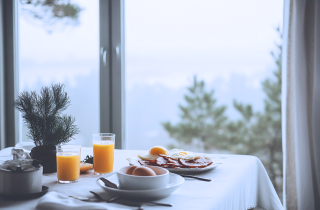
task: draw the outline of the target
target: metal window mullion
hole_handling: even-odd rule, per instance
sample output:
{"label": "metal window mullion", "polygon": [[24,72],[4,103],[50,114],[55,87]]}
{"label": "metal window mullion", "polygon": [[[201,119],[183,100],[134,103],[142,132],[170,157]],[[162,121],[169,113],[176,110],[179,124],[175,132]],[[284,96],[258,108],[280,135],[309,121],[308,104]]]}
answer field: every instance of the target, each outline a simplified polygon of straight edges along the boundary
{"label": "metal window mullion", "polygon": [[18,58],[17,47],[17,0],[1,0],[1,20],[2,24],[1,29],[1,48],[0,52],[2,61],[0,66],[1,72],[1,84],[0,88],[1,96],[0,108],[1,116],[0,118],[1,122],[0,129],[1,144],[1,148],[13,146],[19,141],[19,115],[18,111],[14,109],[13,104],[18,95],[18,71],[17,62]]}
{"label": "metal window mullion", "polygon": [[124,26],[123,22],[123,8],[124,0],[100,0],[100,132],[111,132],[116,134],[115,148],[120,149],[124,147],[124,71],[123,59],[124,53],[123,30]]}
{"label": "metal window mullion", "polygon": [[100,0],[99,5],[99,17],[100,21],[99,25],[100,31],[99,33],[100,37],[100,72],[99,76],[100,86],[100,133],[106,133],[111,132],[111,108],[110,104],[111,98],[111,88],[110,79],[111,81],[110,72],[110,58],[109,54],[110,50],[109,22],[110,22],[109,11],[109,0]]}
{"label": "metal window mullion", "polygon": [[5,121],[4,102],[4,58],[4,50],[3,43],[4,45],[3,36],[3,3],[4,2],[0,1],[0,149],[6,148],[5,147]]}

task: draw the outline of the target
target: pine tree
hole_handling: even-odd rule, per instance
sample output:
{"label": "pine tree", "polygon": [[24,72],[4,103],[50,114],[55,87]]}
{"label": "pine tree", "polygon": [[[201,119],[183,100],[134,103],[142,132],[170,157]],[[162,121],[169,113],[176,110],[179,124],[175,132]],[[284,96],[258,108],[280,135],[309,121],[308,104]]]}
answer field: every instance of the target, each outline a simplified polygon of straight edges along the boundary
{"label": "pine tree", "polygon": [[70,3],[70,0],[20,0],[20,13],[28,18],[41,21],[45,25],[50,25],[50,26],[62,21],[66,24],[78,25],[79,20],[79,13],[83,10],[79,5],[74,3]]}
{"label": "pine tree", "polygon": [[[281,85],[282,81],[281,77],[282,69],[282,45],[277,44],[279,54],[271,53],[277,66],[273,73],[275,78],[268,78],[262,82],[263,91],[266,95],[264,102],[264,111],[253,113],[251,105],[244,105],[235,101],[234,102],[234,106],[239,113],[241,114],[242,118],[235,122],[231,122],[228,126],[228,140],[233,146],[229,148],[233,153],[254,155],[260,158],[267,170],[270,178],[279,196],[282,197],[282,177],[283,175],[282,170],[283,166],[282,157],[281,113]],[[277,29],[279,33],[279,35],[281,30]]]}
{"label": "pine tree", "polygon": [[[190,144],[193,140],[197,139],[201,141],[207,150],[212,149],[227,150],[233,153],[257,156],[262,161],[277,192],[280,198],[282,198],[282,147],[281,124],[281,78],[282,66],[281,62],[282,56],[282,48],[281,44],[277,44],[278,54],[271,52],[275,62],[276,68],[273,73],[275,78],[268,78],[262,82],[263,91],[266,95],[264,102],[264,110],[260,112],[254,112],[251,105],[247,105],[234,101],[234,108],[241,114],[241,118],[231,122],[225,115],[226,106],[222,106],[218,107],[216,104],[217,100],[213,97],[214,90],[207,92],[204,90],[205,85],[203,81],[198,82],[195,76],[194,85],[188,88],[189,92],[185,97],[187,105],[185,106],[180,105],[179,108],[182,113],[181,118],[181,122],[176,125],[172,125],[168,122],[162,124],[169,134],[179,142],[186,144]],[[280,35],[280,30],[277,29]]]}
{"label": "pine tree", "polygon": [[170,122],[163,123],[163,126],[170,136],[175,139],[179,142],[185,144],[190,144],[194,141],[198,141],[201,142],[205,150],[208,150],[214,148],[220,148],[225,144],[224,140],[224,136],[223,132],[227,122],[227,118],[225,115],[226,106],[217,106],[217,101],[214,97],[214,90],[206,91],[204,81],[198,81],[195,76],[192,87],[188,87],[188,94],[184,98],[186,102],[185,106],[179,104],[179,108],[181,112],[181,122],[173,126]]}

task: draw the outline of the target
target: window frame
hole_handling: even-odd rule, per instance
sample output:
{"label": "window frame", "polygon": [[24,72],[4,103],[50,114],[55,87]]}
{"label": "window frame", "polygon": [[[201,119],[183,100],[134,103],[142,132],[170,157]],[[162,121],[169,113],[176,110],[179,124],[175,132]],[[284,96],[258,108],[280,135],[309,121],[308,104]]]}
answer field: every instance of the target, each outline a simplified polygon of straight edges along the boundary
{"label": "window frame", "polygon": [[17,31],[17,0],[2,0],[0,3],[0,149],[11,146],[15,146],[15,145],[19,140],[19,113],[13,106],[14,101],[17,97],[19,88],[18,70]]}
{"label": "window frame", "polygon": [[[124,0],[99,0],[99,24],[100,68],[99,78],[100,82],[99,86],[100,94],[99,102],[100,108],[100,133],[116,133],[115,149],[123,149],[125,144],[124,125],[124,37]],[[17,10],[18,0],[2,0],[0,3],[0,150],[12,146],[19,142],[19,112],[12,106],[19,93],[19,86],[18,51],[18,33]]]}
{"label": "window frame", "polygon": [[125,83],[124,78],[125,71],[124,64],[124,0],[100,0],[100,4],[99,8],[100,12],[100,87],[100,133],[106,133],[110,132],[116,134],[115,149],[121,149],[125,148],[125,127],[124,106],[125,102],[124,87]]}

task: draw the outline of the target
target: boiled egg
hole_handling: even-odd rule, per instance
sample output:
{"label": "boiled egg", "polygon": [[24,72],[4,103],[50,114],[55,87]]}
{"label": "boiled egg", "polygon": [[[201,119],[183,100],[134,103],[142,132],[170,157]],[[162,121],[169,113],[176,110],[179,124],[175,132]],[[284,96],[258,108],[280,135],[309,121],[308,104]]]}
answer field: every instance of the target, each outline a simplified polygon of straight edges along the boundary
{"label": "boiled egg", "polygon": [[156,176],[156,174],[153,170],[149,168],[144,166],[139,166],[141,167],[137,167],[133,170],[132,175],[139,176]]}
{"label": "boiled egg", "polygon": [[181,149],[175,149],[168,151],[168,152],[167,156],[172,158],[175,159],[182,158],[180,159],[188,160],[192,160],[200,158],[200,155],[189,151],[185,151]]}
{"label": "boiled egg", "polygon": [[155,160],[160,157],[159,156],[158,154],[168,155],[167,154],[167,149],[161,146],[156,146],[152,147],[149,151],[139,154],[138,153],[138,157],[139,157],[144,160]]}
{"label": "boiled egg", "polygon": [[132,175],[133,170],[137,168],[139,166],[131,166],[131,168],[130,166],[126,172],[126,174],[131,175]]}

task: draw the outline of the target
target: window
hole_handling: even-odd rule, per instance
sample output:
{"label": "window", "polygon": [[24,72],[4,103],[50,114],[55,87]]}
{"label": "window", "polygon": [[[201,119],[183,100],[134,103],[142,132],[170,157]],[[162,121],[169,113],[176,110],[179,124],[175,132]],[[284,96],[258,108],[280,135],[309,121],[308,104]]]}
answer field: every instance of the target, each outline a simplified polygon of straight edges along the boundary
{"label": "window", "polygon": [[[0,18],[1,26],[0,37],[1,41],[0,49],[1,61],[5,61],[0,66],[0,91],[1,95],[0,108],[0,147],[3,148],[14,145],[20,141],[28,141],[25,137],[26,130],[19,119],[19,112],[11,106],[21,90],[39,90],[40,86],[47,85],[57,82],[62,82],[66,84],[66,90],[70,95],[72,104],[66,112],[75,116],[81,132],[76,138],[74,142],[87,146],[91,145],[92,133],[99,132],[109,132],[116,133],[117,137],[116,148],[122,148],[122,106],[123,96],[121,87],[123,79],[122,55],[123,51],[122,34],[123,21],[122,17],[123,1],[106,1],[102,0],[88,3],[82,0],[65,1],[54,2],[45,2],[22,1],[0,1]],[[64,15],[73,17],[64,19]],[[21,42],[20,48],[17,40]]]}
{"label": "window", "polygon": [[[260,143],[266,139],[270,142],[275,142],[277,162],[271,163],[268,159],[269,152],[266,147],[251,151],[242,149],[254,142],[248,133],[253,133],[252,125],[261,126],[259,116],[267,116],[264,101],[266,96],[264,88],[272,83],[262,83],[267,78],[278,79],[273,76],[273,70],[281,71],[281,63],[277,62],[281,54],[281,40],[275,28],[282,27],[282,2],[275,0],[269,1],[237,0],[219,1],[202,0],[198,1],[175,0],[95,1],[75,0],[70,2],[78,5],[81,10],[78,25],[51,24],[39,25],[39,21],[31,20],[30,13],[24,14],[19,9],[19,53],[20,87],[19,91],[36,89],[54,82],[64,82],[73,104],[66,112],[75,116],[81,132],[74,140],[84,146],[91,146],[91,134],[97,132],[109,132],[116,133],[116,148],[147,149],[155,145],[170,147],[181,147],[195,151],[218,152],[243,151],[239,153],[257,155],[263,161],[279,194],[281,190],[276,186],[281,186],[282,168],[281,138],[278,127],[275,133],[279,136],[270,140],[264,135],[258,136]],[[7,112],[15,92],[15,75],[3,74],[4,67],[0,66],[1,80],[7,82],[0,89],[8,92],[4,97],[8,102],[0,105],[1,113],[6,113],[5,119],[1,117],[1,145],[10,145],[3,143],[5,139],[12,139],[17,131],[12,125],[15,114],[12,109]],[[6,47],[14,52],[15,43],[12,39],[17,32],[14,27],[14,4],[9,8],[7,3],[1,3],[1,12],[6,11],[4,23],[12,27],[3,27],[3,43],[8,43]],[[14,53],[5,55],[1,46],[7,73],[17,69]],[[178,127],[190,123],[197,126],[199,136],[188,137],[190,129],[182,129]],[[195,104],[198,108],[192,110],[195,116],[182,118],[183,108]],[[184,97],[192,95],[193,88],[210,96],[199,99]],[[205,117],[210,114],[223,122],[224,127],[219,124],[207,126],[212,120]],[[198,109],[202,104],[215,104],[213,110]],[[281,125],[280,113],[275,113],[272,119]],[[25,131],[20,120],[21,140],[25,141]],[[204,140],[208,133],[214,143]],[[238,142],[230,144],[223,139],[231,139]],[[275,51],[275,57],[270,56],[270,51]],[[191,117],[200,117],[201,121],[195,120]],[[3,130],[9,131],[3,136]],[[278,91],[276,98],[282,93]],[[123,39],[126,44],[125,52]],[[124,65],[126,72],[124,79]]]}
{"label": "window", "polygon": [[[255,1],[251,0],[239,1],[234,0],[222,1],[213,1],[209,0],[193,1],[178,0],[172,1],[161,0],[155,1],[138,0],[134,1],[125,1],[125,36],[126,50],[125,54],[126,78],[126,126],[127,148],[132,149],[146,149],[159,144],[163,146],[172,145],[179,146],[174,138],[170,137],[162,124],[169,121],[173,124],[179,123],[181,111],[177,104],[185,105],[184,95],[188,93],[187,88],[191,86],[194,76],[206,83],[206,90],[215,89],[214,96],[217,100],[217,105],[227,105],[226,115],[231,119],[237,119],[241,116],[233,107],[233,99],[245,103],[252,104],[254,109],[259,111],[264,109],[264,94],[261,83],[266,78],[272,76],[272,72],[275,67],[270,51],[277,51],[274,43],[279,41],[279,36],[276,28],[282,26],[282,1]],[[202,151],[201,144],[198,149]],[[197,145],[193,145],[193,151]]]}
{"label": "window", "polygon": [[[74,142],[86,146],[91,146],[92,133],[99,133],[99,0],[91,1],[80,0],[71,2],[73,6],[80,11],[75,18],[64,18],[60,20],[55,20],[47,14],[46,7],[30,5],[23,3],[26,1],[19,1],[19,25],[19,33],[18,37],[19,45],[19,92],[26,91],[35,90],[39,93],[41,87],[57,83],[61,83],[65,84],[65,90],[71,98],[71,106],[64,112],[75,116],[80,133],[75,136]],[[20,135],[21,141],[31,141],[26,137],[27,129],[20,118]],[[35,13],[41,18],[36,18],[34,14]]]}
{"label": "window", "polygon": [[[282,194],[282,152],[281,129],[281,53],[282,1],[227,0],[223,1],[201,0],[197,1],[175,0],[137,0],[133,1],[125,1],[125,36],[126,50],[125,54],[126,78],[126,132],[127,148],[148,150],[155,145],[164,146],[169,149],[177,148],[205,153],[232,153],[258,156],[265,166],[280,198]],[[269,53],[274,51],[274,57]],[[280,27],[280,32],[275,29]]]}

